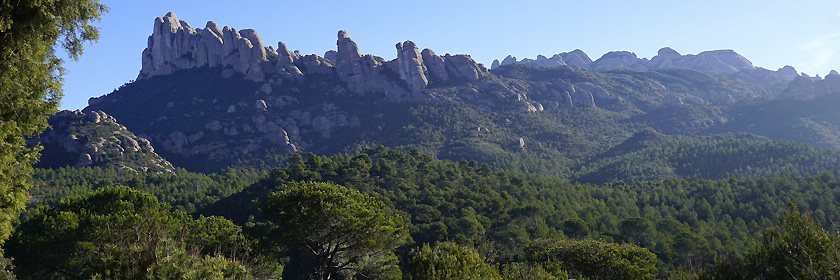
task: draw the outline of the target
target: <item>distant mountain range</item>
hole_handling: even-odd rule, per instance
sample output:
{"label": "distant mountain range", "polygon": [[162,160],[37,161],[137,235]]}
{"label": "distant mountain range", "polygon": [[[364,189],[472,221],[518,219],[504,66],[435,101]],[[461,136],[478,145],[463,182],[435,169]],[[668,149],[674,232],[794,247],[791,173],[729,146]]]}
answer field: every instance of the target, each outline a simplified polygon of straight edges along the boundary
{"label": "distant mountain range", "polygon": [[[375,55],[363,55],[346,31],[338,31],[336,49],[323,55],[302,55],[280,42],[268,47],[254,30],[222,27],[211,21],[202,28],[194,28],[171,13],[154,21],[154,29],[142,54],[143,64],[137,79],[102,97],[91,98],[83,114],[107,114],[154,147],[154,151],[176,166],[199,171],[214,171],[247,158],[253,160],[269,155],[312,152],[318,154],[354,153],[364,147],[380,145],[404,150],[415,149],[438,158],[487,162],[496,167],[551,174],[566,178],[599,181],[624,178],[592,178],[593,174],[608,174],[600,163],[612,162],[607,153],[645,130],[681,136],[674,138],[711,145],[770,146],[787,145],[779,139],[805,143],[795,150],[813,152],[811,145],[840,149],[840,119],[835,109],[840,102],[840,75],[835,70],[824,78],[804,76],[788,65],[775,71],[760,68],[732,50],[709,51],[687,56],[665,47],[649,60],[628,52],[611,52],[594,61],[581,50],[522,60],[509,56],[488,69],[465,54],[437,54],[410,41],[396,43],[397,58],[389,61]],[[803,174],[828,170],[829,160],[823,165],[789,169]],[[756,175],[762,172],[734,172],[752,163],[743,161],[728,174]],[[664,172],[663,177],[698,175],[695,171]],[[56,153],[48,144],[44,162]],[[672,155],[675,160],[693,160],[690,156]],[[708,141],[735,136],[738,141]],[[780,164],[805,165],[792,161],[779,160]]]}
{"label": "distant mountain range", "polygon": [[554,67],[567,65],[580,67],[592,71],[601,72],[619,70],[632,70],[643,71],[675,68],[696,70],[711,75],[729,75],[741,72],[742,74],[732,76],[738,78],[753,76],[761,76],[751,81],[767,84],[785,83],[791,81],[796,77],[800,76],[792,66],[786,66],[774,71],[754,66],[749,60],[732,50],[719,50],[702,52],[696,55],[683,55],[668,47],[664,47],[658,51],[658,55],[650,59],[637,57],[635,53],[624,51],[611,51],[593,62],[586,53],[579,49],[569,52],[555,54],[550,58],[540,55],[535,59],[526,58],[519,60],[509,55],[501,61],[493,60],[492,69],[504,65],[521,64],[542,67]]}

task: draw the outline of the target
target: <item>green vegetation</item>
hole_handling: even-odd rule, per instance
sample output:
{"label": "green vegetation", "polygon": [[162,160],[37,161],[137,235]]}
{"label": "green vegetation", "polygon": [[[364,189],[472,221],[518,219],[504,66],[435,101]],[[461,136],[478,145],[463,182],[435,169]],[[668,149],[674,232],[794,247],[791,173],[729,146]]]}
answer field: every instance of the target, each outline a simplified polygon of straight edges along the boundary
{"label": "green vegetation", "polygon": [[771,176],[778,174],[817,175],[826,172],[837,174],[840,170],[840,151],[832,149],[785,141],[772,141],[747,134],[706,137],[670,136],[647,130],[639,133],[598,156],[578,170],[575,178],[580,181],[598,183],[614,181],[653,181],[674,178],[696,177],[712,179],[723,179],[732,176],[743,178],[755,178]]}
{"label": "green vegetation", "polygon": [[836,105],[840,100],[840,95],[833,94],[817,97],[813,100],[807,101],[782,99],[762,103],[739,106],[728,109],[727,112],[732,120],[721,126],[709,129],[706,134],[736,131],[761,135],[773,139],[795,141],[820,146],[835,148],[840,148],[840,122],[836,114]]}
{"label": "green vegetation", "polygon": [[[778,226],[774,221],[792,200],[815,218],[796,227],[819,232],[823,236],[803,248],[810,254],[826,255],[836,238],[813,221],[827,225],[840,218],[840,209],[834,202],[840,181],[829,173],[805,177],[792,174],[771,177],[712,180],[694,178],[624,183],[584,184],[510,171],[493,171],[488,165],[475,162],[437,160],[416,151],[405,153],[380,147],[355,156],[292,156],[284,166],[267,173],[231,169],[222,174],[203,175],[182,170],[175,174],[136,173],[97,168],[39,170],[39,178],[52,179],[32,192],[75,181],[88,182],[34,201],[57,206],[35,208],[20,227],[7,251],[14,252],[18,269],[35,272],[26,256],[40,248],[65,248],[45,255],[55,257],[77,250],[93,250],[113,255],[108,261],[87,259],[85,254],[75,254],[88,263],[90,275],[144,270],[141,274],[183,275],[208,268],[229,268],[218,277],[240,272],[255,276],[279,273],[278,265],[283,265],[283,279],[300,279],[306,275],[344,279],[435,279],[468,272],[505,279],[589,279],[689,277],[718,277],[747,266],[779,267],[778,256],[780,240],[805,233],[784,229],[794,223],[784,220]],[[160,223],[159,228],[186,229],[201,221],[212,221],[227,232],[240,230],[226,219],[245,227],[239,243],[224,248],[242,250],[234,256],[224,252],[191,250],[196,247],[214,248],[221,243],[208,234],[211,246],[186,237],[147,240],[130,246],[109,235],[89,234],[103,230],[97,221],[122,221],[136,233]],[[168,206],[156,206],[145,212],[121,212],[117,209],[91,210],[92,201],[117,200],[126,206],[143,197],[144,205],[160,205],[152,195],[106,186],[140,181],[136,185],[174,204],[176,209],[198,209],[202,213],[226,218],[189,218],[178,210],[169,213]],[[163,250],[172,251],[173,259],[135,264],[118,256],[151,254]],[[208,188],[173,192],[201,180]],[[124,215],[160,217],[138,224]],[[82,193],[57,205],[50,200]],[[457,264],[465,269],[445,270]],[[211,186],[244,186],[226,189]],[[765,227],[771,229],[755,240]],[[257,177],[263,178],[244,188]]]}
{"label": "green vegetation", "polygon": [[41,147],[27,147],[23,138],[36,136],[47,127],[47,115],[55,112],[62,94],[61,85],[63,69],[61,65],[63,61],[56,56],[54,46],[61,40],[61,44],[72,59],[76,59],[83,53],[83,43],[99,39],[98,29],[88,23],[98,19],[102,13],[107,11],[107,7],[94,0],[58,1],[22,1],[2,0],[0,4],[0,187],[0,244],[7,239],[12,230],[11,221],[15,219],[24,205],[30,184],[28,178],[32,171],[32,165],[37,161]]}
{"label": "green vegetation", "polygon": [[793,174],[752,179],[731,178],[717,181],[692,178],[649,182],[590,184],[571,183],[550,178],[506,171],[493,171],[488,165],[465,161],[455,162],[435,160],[417,152],[405,153],[379,148],[357,156],[338,155],[329,157],[310,155],[306,158],[292,157],[287,168],[273,170],[269,177],[202,210],[204,214],[222,215],[240,223],[261,218],[253,201],[259,201],[270,193],[280,190],[276,186],[298,181],[322,181],[345,186],[375,197],[408,219],[412,239],[417,245],[449,241],[476,248],[496,263],[524,261],[522,248],[534,240],[560,236],[635,244],[655,254],[658,260],[660,273],[668,273],[681,267],[688,270],[712,266],[716,255],[737,255],[746,250],[751,239],[783,212],[787,201],[795,201],[824,224],[840,218],[840,209],[835,205],[836,187],[840,182],[833,175],[826,173],[813,177],[801,177]]}
{"label": "green vegetation", "polygon": [[741,260],[735,261],[726,260],[718,264],[718,269],[704,275],[703,278],[716,279],[840,279],[840,237],[826,230],[809,215],[800,213],[798,207],[795,203],[791,203],[778,224],[764,230],[759,238],[753,241]]}
{"label": "green vegetation", "polygon": [[282,191],[270,194],[261,206],[262,213],[273,229],[267,238],[285,248],[293,250],[303,248],[311,254],[315,263],[313,276],[318,279],[332,279],[340,275],[345,278],[358,274],[365,278],[388,279],[400,279],[401,276],[393,250],[406,242],[407,232],[403,219],[398,215],[387,213],[384,205],[373,198],[350,189],[329,183],[317,183],[312,182],[289,184],[281,187]]}
{"label": "green vegetation", "polygon": [[19,226],[6,248],[9,255],[14,258],[18,274],[23,279],[234,279],[248,279],[252,277],[247,264],[257,264],[249,253],[248,241],[239,227],[224,219],[215,217],[194,219],[179,211],[171,212],[167,204],[160,203],[151,195],[124,187],[110,187],[101,189],[86,197],[73,197],[63,200],[56,208],[40,207],[35,210],[31,218]]}
{"label": "green vegetation", "polygon": [[420,248],[413,251],[409,266],[411,273],[411,279],[426,280],[469,279],[482,279],[497,280],[501,279],[497,270],[489,266],[475,249],[468,247],[461,246],[451,242],[441,242],[432,247],[426,244]]}
{"label": "green vegetation", "polygon": [[227,169],[211,174],[193,173],[180,168],[174,173],[145,173],[131,170],[95,167],[76,168],[68,167],[54,169],[37,169],[33,175],[34,186],[30,191],[30,205],[56,205],[61,199],[72,196],[87,195],[101,188],[118,185],[126,186],[155,195],[162,202],[170,204],[176,209],[187,212],[194,212],[199,208],[240,191],[268,173],[249,169]]}
{"label": "green vegetation", "polygon": [[657,275],[656,256],[647,250],[630,244],[623,244],[609,243],[593,240],[537,240],[528,246],[525,254],[530,262],[540,263],[548,267],[562,267],[575,279],[581,278],[596,279],[652,279]]}

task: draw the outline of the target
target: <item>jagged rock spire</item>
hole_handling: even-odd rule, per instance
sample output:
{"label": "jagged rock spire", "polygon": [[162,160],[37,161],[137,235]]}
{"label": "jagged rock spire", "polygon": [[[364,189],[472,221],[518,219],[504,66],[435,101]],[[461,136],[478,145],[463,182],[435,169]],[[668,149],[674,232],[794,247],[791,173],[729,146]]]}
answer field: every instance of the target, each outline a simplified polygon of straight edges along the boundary
{"label": "jagged rock spire", "polygon": [[170,12],[163,17],[155,18],[153,34],[149,37],[147,48],[143,51],[142,60],[142,68],[138,80],[158,75],[167,75],[179,70],[205,66],[214,67],[224,67],[228,66],[254,80],[261,80],[263,76],[261,64],[267,61],[267,53],[274,51],[265,47],[257,32],[251,29],[246,29],[239,31],[229,27],[220,28],[216,23],[211,21],[207,23],[205,28],[193,29],[187,22],[178,19],[174,13]]}
{"label": "jagged rock spire", "polygon": [[362,57],[359,51],[358,45],[349,37],[348,33],[344,30],[338,31],[337,50],[338,53],[337,58],[337,62],[340,64],[359,60]]}
{"label": "jagged rock spire", "polygon": [[406,81],[406,82],[412,90],[416,92],[424,89],[428,84],[428,80],[426,76],[426,68],[424,64],[422,56],[415,43],[411,41],[404,41],[406,42],[396,44],[397,56],[398,72],[402,80]]}

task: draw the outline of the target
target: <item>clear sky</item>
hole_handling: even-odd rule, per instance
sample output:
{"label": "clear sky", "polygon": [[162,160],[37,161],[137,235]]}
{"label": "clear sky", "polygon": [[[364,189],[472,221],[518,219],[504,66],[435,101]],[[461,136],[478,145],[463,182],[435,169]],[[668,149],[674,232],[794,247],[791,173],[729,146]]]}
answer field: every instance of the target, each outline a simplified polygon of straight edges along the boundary
{"label": "clear sky", "polygon": [[103,36],[98,43],[88,46],[78,62],[68,61],[62,109],[80,109],[86,106],[88,98],[105,94],[136,77],[141,67],[141,54],[153,29],[153,20],[171,11],[195,28],[203,28],[207,20],[238,29],[252,28],[258,31],[267,46],[281,41],[304,54],[320,54],[335,48],[337,30],[347,30],[362,52],[392,59],[396,56],[395,43],[407,40],[415,41],[420,49],[429,48],[437,53],[470,54],[475,60],[488,66],[495,59],[501,59],[510,54],[520,59],[582,49],[594,60],[610,50],[634,51],[639,57],[652,58],[661,47],[669,46],[682,54],[695,54],[705,50],[732,49],[749,59],[757,66],[774,70],[788,64],[812,76],[824,76],[832,69],[840,68],[840,0],[796,0],[615,1],[494,1],[427,0],[423,1],[276,1],[219,1],[215,0],[193,1],[149,0],[140,1],[102,0],[111,9],[99,24]]}

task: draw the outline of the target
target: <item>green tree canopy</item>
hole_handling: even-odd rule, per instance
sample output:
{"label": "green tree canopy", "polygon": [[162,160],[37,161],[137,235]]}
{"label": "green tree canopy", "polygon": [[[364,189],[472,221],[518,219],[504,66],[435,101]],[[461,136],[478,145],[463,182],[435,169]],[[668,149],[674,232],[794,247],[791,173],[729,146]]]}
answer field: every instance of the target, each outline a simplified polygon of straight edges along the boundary
{"label": "green tree canopy", "polygon": [[32,218],[21,224],[7,245],[7,253],[14,258],[19,277],[26,279],[88,279],[95,277],[114,279],[178,278],[187,279],[221,279],[228,278],[247,279],[251,277],[247,267],[238,261],[247,258],[248,246],[240,228],[227,220],[213,217],[193,219],[181,211],[171,212],[167,204],[159,203],[153,195],[123,187],[110,187],[99,190],[87,197],[73,197],[61,201],[55,209],[43,206],[35,210]]}
{"label": "green tree canopy", "polygon": [[294,250],[302,247],[314,256],[315,264],[314,276],[320,279],[330,279],[338,275],[359,274],[368,277],[373,277],[365,274],[373,274],[383,278],[400,278],[400,271],[396,265],[397,261],[393,250],[407,241],[408,230],[403,219],[397,214],[389,212],[384,204],[374,198],[351,189],[330,183],[304,182],[289,184],[281,187],[282,191],[270,194],[261,207],[263,215],[275,228],[270,238],[290,250]]}
{"label": "green tree canopy", "polygon": [[541,239],[533,242],[525,249],[525,256],[529,261],[543,264],[547,267],[555,267],[567,271],[570,278],[603,279],[652,279],[656,276],[658,271],[656,267],[657,259],[655,255],[646,249],[630,244],[619,244],[593,240],[573,240]]}
{"label": "green tree canopy", "polygon": [[11,231],[11,221],[15,218],[26,200],[26,192],[29,187],[27,180],[38,157],[39,147],[26,147],[24,137],[38,134],[47,127],[47,115],[56,112],[61,93],[62,60],[56,56],[54,46],[61,39],[61,43],[73,60],[82,54],[84,42],[97,40],[99,36],[97,28],[89,24],[108,9],[97,0],[0,0],[0,222],[0,242],[6,241]]}
{"label": "green tree canopy", "polygon": [[654,231],[654,226],[652,222],[644,218],[638,217],[633,217],[625,220],[620,223],[619,227],[622,239],[627,242],[642,246],[648,246],[650,241],[650,236]]}
{"label": "green tree canopy", "polygon": [[745,267],[744,271],[749,272],[749,279],[840,279],[840,239],[823,228],[807,214],[801,214],[796,204],[791,203],[780,221],[778,226],[767,229],[745,254]]}
{"label": "green tree canopy", "polygon": [[411,279],[424,280],[469,279],[501,279],[498,272],[495,268],[488,266],[476,250],[470,247],[466,247],[450,242],[442,242],[432,247],[425,243],[421,248],[413,250],[409,265],[411,273]]}
{"label": "green tree canopy", "polygon": [[576,239],[581,239],[586,237],[590,234],[590,230],[587,224],[582,220],[578,218],[568,219],[563,222],[562,229],[565,235],[571,238]]}

